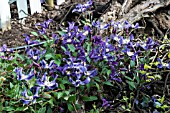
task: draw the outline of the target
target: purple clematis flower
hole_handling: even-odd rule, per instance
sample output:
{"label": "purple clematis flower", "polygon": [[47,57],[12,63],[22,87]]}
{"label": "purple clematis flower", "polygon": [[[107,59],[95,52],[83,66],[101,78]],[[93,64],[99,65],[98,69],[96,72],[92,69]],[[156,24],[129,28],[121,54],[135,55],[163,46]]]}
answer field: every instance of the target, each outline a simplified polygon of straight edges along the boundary
{"label": "purple clematis flower", "polygon": [[73,28],[74,30],[75,22],[68,22],[69,25],[68,30],[69,31],[71,31]]}
{"label": "purple clematis flower", "polygon": [[138,50],[138,51],[134,53],[131,57],[132,60],[135,61],[137,57],[140,52],[140,50]]}
{"label": "purple clematis flower", "polygon": [[152,96],[153,106],[156,107],[161,107],[162,105],[158,100],[156,97]]}
{"label": "purple clematis flower", "polygon": [[54,64],[54,60],[51,60],[49,64],[46,64],[48,63],[44,60],[43,59],[40,63],[40,66],[45,69],[52,69],[53,68],[55,63]]}
{"label": "purple clematis flower", "polygon": [[131,28],[131,24],[127,21],[125,21],[124,24],[124,29],[129,30],[127,29]]}
{"label": "purple clematis flower", "polygon": [[170,69],[170,63],[169,61],[167,68]]}
{"label": "purple clematis flower", "polygon": [[130,41],[134,40],[134,35],[132,34],[130,34],[129,39],[130,37]]}
{"label": "purple clematis flower", "polygon": [[39,50],[28,49],[26,50],[26,54],[27,54],[29,58],[31,58],[36,61],[38,61],[40,58],[40,51]]}
{"label": "purple clematis flower", "polygon": [[17,79],[20,80],[26,80],[27,81],[32,79],[32,78],[35,74],[34,75],[34,70],[32,68],[28,75],[23,74],[22,70],[23,72],[23,68],[15,68],[15,70],[13,71],[15,71],[17,75]]}
{"label": "purple clematis flower", "polygon": [[103,43],[102,38],[101,36],[93,36],[92,38],[93,44],[94,44],[98,45]]}
{"label": "purple clematis flower", "polygon": [[92,24],[93,26],[99,28],[100,29],[104,29],[102,30],[107,29],[108,29],[110,25],[110,23],[102,25],[101,24],[99,21],[93,21]]}
{"label": "purple clematis flower", "polygon": [[111,51],[112,52],[116,49],[112,46],[114,45],[109,44],[110,41],[107,36],[105,41],[103,41],[101,37],[97,36],[93,36],[95,37],[92,37],[94,43],[93,44],[97,47],[93,48],[90,52],[90,55],[89,55],[91,59],[95,60],[96,61],[102,60],[104,59],[108,61],[110,61],[114,59],[113,55],[111,55]]}
{"label": "purple clematis flower", "polygon": [[109,107],[110,105],[108,101],[106,99],[102,98],[103,104],[102,102],[102,107]]}
{"label": "purple clematis flower", "polygon": [[93,21],[92,24],[94,27],[100,28],[101,25],[99,24],[101,24],[100,21]]}
{"label": "purple clematis flower", "polygon": [[31,103],[35,104],[33,103],[36,103],[36,98],[38,98],[39,97],[38,92],[40,88],[41,87],[34,87],[35,91],[33,95],[32,96],[28,96],[27,91],[28,90],[24,90],[22,93],[22,95],[26,98],[19,99],[24,103],[22,104],[26,104],[26,105]]}
{"label": "purple clematis flower", "polygon": [[13,50],[6,47],[8,46],[5,44],[4,43],[2,47],[0,47],[0,52],[13,52]]}
{"label": "purple clematis flower", "polygon": [[[62,60],[66,61],[67,64],[63,66],[62,74],[64,75],[65,74],[69,77],[69,81],[76,87],[78,87],[80,85],[84,85],[90,82],[90,78],[95,76],[97,75],[97,71],[96,69],[92,70],[88,70],[88,66],[85,62],[81,61],[79,61],[69,58],[71,59],[64,59]],[[82,78],[84,79],[86,80],[82,80]]]}
{"label": "purple clematis flower", "polygon": [[25,42],[27,45],[38,44],[39,42],[35,40],[32,41],[30,40],[30,36],[26,34],[23,35],[27,38],[25,38]]}
{"label": "purple clematis flower", "polygon": [[93,77],[97,75],[97,70],[95,69],[91,71],[86,71],[85,74],[86,76]]}
{"label": "purple clematis flower", "polygon": [[78,4],[75,9],[72,10],[72,14],[74,12],[84,12],[86,9],[86,7],[82,6],[84,5]]}
{"label": "purple clematis flower", "polygon": [[159,58],[157,58],[157,61],[160,63],[156,66],[159,68],[163,68],[162,60]]}
{"label": "purple clematis flower", "polygon": [[50,78],[46,76],[47,74],[48,73],[44,73],[42,77],[42,78],[37,80],[37,85],[41,86],[42,87],[47,87],[49,89],[53,89],[58,87],[58,83],[56,83],[56,80],[58,76],[57,74],[54,79],[50,82],[49,79]]}
{"label": "purple clematis flower", "polygon": [[111,23],[112,24],[110,25],[114,27],[113,32],[115,35],[116,31],[124,30],[123,29],[124,26],[119,22],[116,23],[112,21]]}
{"label": "purple clematis flower", "polygon": [[151,38],[148,38],[147,42],[140,45],[144,50],[147,50],[153,48],[153,46],[157,46],[158,44],[154,42]]}
{"label": "purple clematis flower", "polygon": [[132,28],[138,29],[139,27],[139,23],[134,24],[136,25],[132,25]]}
{"label": "purple clematis flower", "polygon": [[91,31],[91,30],[90,26],[86,25],[84,25],[84,31],[88,31],[89,34]]}
{"label": "purple clematis flower", "polygon": [[60,39],[56,34],[52,33],[52,36],[54,40],[54,44],[57,44],[60,40]]}
{"label": "purple clematis flower", "polygon": [[0,56],[1,59],[8,60],[12,60],[13,58],[13,56],[6,57],[4,56]]}
{"label": "purple clematis flower", "polygon": [[37,31],[42,35],[46,33],[46,29],[44,28],[41,29]]}
{"label": "purple clematis flower", "polygon": [[42,22],[44,23],[38,23],[34,25],[37,26],[41,26],[41,27],[46,29],[50,26],[48,25],[54,20],[50,19],[49,20]]}
{"label": "purple clematis flower", "polygon": [[93,2],[90,0],[91,1],[87,1],[86,4],[80,4],[76,5],[76,8],[72,10],[72,14],[74,12],[83,12],[92,5]]}
{"label": "purple clematis flower", "polygon": [[168,63],[161,62],[163,61],[159,58],[157,58],[157,61],[160,63],[156,66],[159,68],[163,68],[164,67],[170,69],[170,62]]}
{"label": "purple clematis flower", "polygon": [[42,35],[46,33],[46,29],[50,28],[49,27],[49,24],[54,20],[50,19],[49,20],[42,22],[44,23],[38,23],[34,25],[37,26],[41,26],[42,27],[40,31],[39,29],[39,33]]}
{"label": "purple clematis flower", "polygon": [[112,69],[112,73],[110,75],[111,79],[119,82],[122,82],[121,78],[119,78],[117,72],[116,74],[116,70],[113,65],[112,67],[111,65]]}
{"label": "purple clematis flower", "polygon": [[90,77],[88,77],[83,81],[79,80],[81,79],[76,79],[75,81],[70,77],[69,76],[69,80],[75,87],[79,87],[79,85],[84,85],[89,83],[90,81]]}

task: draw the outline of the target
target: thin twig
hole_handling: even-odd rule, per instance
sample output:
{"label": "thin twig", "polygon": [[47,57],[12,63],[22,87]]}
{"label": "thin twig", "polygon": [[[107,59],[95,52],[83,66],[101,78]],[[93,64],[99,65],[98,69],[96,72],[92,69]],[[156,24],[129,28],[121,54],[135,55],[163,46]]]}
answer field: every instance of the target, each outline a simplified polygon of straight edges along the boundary
{"label": "thin twig", "polygon": [[153,20],[149,19],[146,20],[151,23],[157,32],[161,37],[161,38],[165,36],[164,35],[162,31],[161,31]]}
{"label": "thin twig", "polygon": [[163,90],[163,95],[165,95],[165,91],[166,89],[167,83],[170,73],[170,72],[169,72],[166,77]]}
{"label": "thin twig", "polygon": [[139,95],[139,90],[137,90],[137,94],[136,97],[133,102],[131,110],[135,109],[134,108],[135,102]]}
{"label": "thin twig", "polygon": [[75,4],[71,5],[69,9],[63,19],[60,21],[60,26],[62,23],[66,18],[71,11],[71,10]]}
{"label": "thin twig", "polygon": [[76,108],[74,103],[72,102],[74,108],[76,113],[78,113],[77,109]]}
{"label": "thin twig", "polygon": [[[49,94],[53,92],[63,91],[62,90],[62,89],[58,89],[53,91],[48,92],[44,92],[44,93]],[[43,94],[40,94],[41,97]]]}

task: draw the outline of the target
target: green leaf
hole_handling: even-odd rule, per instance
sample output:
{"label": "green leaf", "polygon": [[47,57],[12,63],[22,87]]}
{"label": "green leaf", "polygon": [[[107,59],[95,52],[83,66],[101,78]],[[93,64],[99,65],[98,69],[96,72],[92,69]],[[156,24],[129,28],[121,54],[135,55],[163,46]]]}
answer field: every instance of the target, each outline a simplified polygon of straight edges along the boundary
{"label": "green leaf", "polygon": [[14,66],[10,65],[5,69],[8,71],[10,71],[14,69]]}
{"label": "green leaf", "polygon": [[121,74],[124,75],[127,73],[124,71],[120,71]]}
{"label": "green leaf", "polygon": [[24,60],[23,56],[22,56],[17,53],[15,53],[15,57],[18,58],[19,58],[23,61]]}
{"label": "green leaf", "polygon": [[79,86],[80,92],[85,90],[83,89],[86,88],[82,85],[83,86]]}
{"label": "green leaf", "polygon": [[93,45],[91,43],[87,43],[87,52],[89,53],[91,49],[91,45]]}
{"label": "green leaf", "polygon": [[31,106],[29,106],[29,110],[31,110],[31,112],[32,113],[32,112],[35,113],[35,111],[33,107]]}
{"label": "green leaf", "polygon": [[133,74],[135,78],[137,81],[137,83],[140,83],[140,78],[135,74]]}
{"label": "green leaf", "polygon": [[34,86],[35,86],[36,80],[34,76],[31,80],[27,81],[30,89],[31,88]]}
{"label": "green leaf", "polygon": [[86,21],[81,20],[81,22],[85,25],[92,26],[90,23],[90,21],[89,23],[87,19]]}
{"label": "green leaf", "polygon": [[130,63],[130,67],[133,67],[131,68],[135,67],[136,64],[135,61],[131,60]]}
{"label": "green leaf", "polygon": [[72,111],[74,111],[74,107],[69,103],[67,103],[68,110],[71,112]]}
{"label": "green leaf", "polygon": [[10,82],[10,89],[12,89],[14,85]]}
{"label": "green leaf", "polygon": [[31,32],[31,34],[35,35],[33,36],[38,36],[38,33],[36,32]]}
{"label": "green leaf", "polygon": [[63,31],[57,31],[61,37],[62,36],[67,33]]}
{"label": "green leaf", "polygon": [[63,46],[61,46],[61,49],[65,51],[63,52],[66,52],[66,48]]}
{"label": "green leaf", "polygon": [[124,109],[125,111],[126,108],[124,104],[122,107],[121,105],[122,109]]}
{"label": "green leaf", "polygon": [[90,92],[90,84],[91,83],[87,84],[86,85],[88,92]]}
{"label": "green leaf", "polygon": [[67,45],[70,50],[70,51],[75,52],[76,49],[73,44],[69,44]]}
{"label": "green leaf", "polygon": [[84,101],[93,101],[99,99],[95,96],[93,96],[87,97],[89,96],[83,96],[82,99]]}
{"label": "green leaf", "polygon": [[96,81],[95,84],[98,90],[100,90],[100,87],[98,83]]}
{"label": "green leaf", "polygon": [[45,59],[48,60],[51,58],[54,58],[54,55],[51,53],[45,55]]}
{"label": "green leaf", "polygon": [[64,84],[68,84],[71,83],[67,80],[62,80],[61,83]]}
{"label": "green leaf", "polygon": [[77,57],[77,54],[79,53],[75,52],[73,54],[74,57]]}
{"label": "green leaf", "polygon": [[56,59],[61,59],[62,58],[61,54],[56,54]]}
{"label": "green leaf", "polygon": [[4,110],[7,111],[11,111],[16,110],[12,107],[8,106],[9,107],[5,107]]}
{"label": "green leaf", "polygon": [[112,82],[107,81],[102,83],[109,86],[113,86],[114,85],[110,83]]}
{"label": "green leaf", "polygon": [[111,70],[107,70],[107,75],[109,76],[111,74]]}
{"label": "green leaf", "polygon": [[91,61],[91,60],[89,56],[86,57],[86,58],[89,64]]}
{"label": "green leaf", "polygon": [[89,98],[91,97],[83,96],[82,99],[84,101],[93,101]]}
{"label": "green leaf", "polygon": [[14,111],[24,111],[28,109],[28,107],[24,106],[23,107],[19,107]]}
{"label": "green leaf", "polygon": [[147,61],[143,58],[141,58],[140,61],[141,63],[145,63]]}
{"label": "green leaf", "polygon": [[59,85],[62,90],[65,90],[65,86],[62,84]]}
{"label": "green leaf", "polygon": [[134,87],[136,89],[135,83],[131,81],[127,81],[127,82],[130,86],[130,88],[131,86],[133,91]]}
{"label": "green leaf", "polygon": [[52,97],[48,102],[51,106],[52,108],[54,106],[53,99]]}
{"label": "green leaf", "polygon": [[64,98],[67,102],[69,98],[69,96],[66,96]]}
{"label": "green leaf", "polygon": [[47,36],[45,35],[42,36],[47,40],[49,40]]}
{"label": "green leaf", "polygon": [[73,95],[69,97],[68,101],[71,102],[75,102],[76,100],[76,95]]}
{"label": "green leaf", "polygon": [[52,109],[50,108],[52,107],[48,107],[47,112],[48,113],[53,113]]}
{"label": "green leaf", "polygon": [[[164,110],[167,108],[169,108],[169,106],[168,105],[164,105],[160,107]],[[166,113],[168,113],[167,111]]]}
{"label": "green leaf", "polygon": [[44,98],[51,98],[51,95],[46,92],[44,92],[42,96]]}
{"label": "green leaf", "polygon": [[86,21],[82,20],[80,21],[85,25],[86,25]]}
{"label": "green leaf", "polygon": [[57,94],[57,98],[59,99],[65,94],[62,92],[58,92]]}
{"label": "green leaf", "polygon": [[150,68],[152,67],[147,64],[145,64],[144,67],[144,69],[149,70],[147,69],[152,69]]}
{"label": "green leaf", "polygon": [[94,80],[98,82],[101,82],[100,78],[96,76],[95,78],[94,76]]}
{"label": "green leaf", "polygon": [[63,92],[67,95],[70,95],[70,91],[65,91]]}
{"label": "green leaf", "polygon": [[123,99],[126,103],[129,99],[129,98],[125,96],[123,96]]}
{"label": "green leaf", "polygon": [[75,104],[75,106],[77,110],[81,109],[82,105],[80,104]]}
{"label": "green leaf", "polygon": [[165,95],[163,95],[162,98],[158,99],[158,101],[162,104],[163,104],[165,97]]}
{"label": "green leaf", "polygon": [[170,59],[170,51],[168,54],[168,58]]}
{"label": "green leaf", "polygon": [[46,111],[46,107],[42,107],[44,108],[40,108],[38,111],[38,113],[45,113]]}
{"label": "green leaf", "polygon": [[133,79],[129,78],[131,77],[125,76],[124,77],[130,81],[133,81]]}
{"label": "green leaf", "polygon": [[61,60],[59,59],[55,60],[54,63],[58,65],[59,67],[61,63]]}

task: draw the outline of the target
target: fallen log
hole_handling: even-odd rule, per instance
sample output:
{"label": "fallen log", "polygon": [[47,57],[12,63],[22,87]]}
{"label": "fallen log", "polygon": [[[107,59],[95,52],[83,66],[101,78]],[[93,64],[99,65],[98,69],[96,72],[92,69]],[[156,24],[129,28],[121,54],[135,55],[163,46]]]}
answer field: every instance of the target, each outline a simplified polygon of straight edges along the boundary
{"label": "fallen log", "polygon": [[[131,9],[127,13],[123,15],[123,17],[117,19],[116,21],[119,22],[124,22],[125,20],[131,23],[133,23],[140,20],[141,19],[145,17],[149,17],[149,13],[153,13],[154,12],[160,8],[162,7],[166,7],[170,5],[170,1],[168,0],[148,0],[144,1],[140,4],[137,5]],[[121,15],[122,12],[119,12],[121,13],[117,15]],[[129,7],[129,4],[128,5]]]}

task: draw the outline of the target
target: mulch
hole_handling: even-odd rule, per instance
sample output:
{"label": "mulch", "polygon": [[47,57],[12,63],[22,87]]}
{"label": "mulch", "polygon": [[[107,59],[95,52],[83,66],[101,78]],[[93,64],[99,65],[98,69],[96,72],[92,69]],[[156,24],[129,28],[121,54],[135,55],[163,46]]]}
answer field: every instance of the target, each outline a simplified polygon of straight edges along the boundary
{"label": "mulch", "polygon": [[[1,47],[4,43],[5,44],[9,47],[16,47],[25,45],[25,40],[24,42],[25,37],[22,35],[26,34],[30,34],[30,32],[38,32],[38,30],[35,26],[36,23],[41,23],[45,21],[54,17],[55,16],[57,16],[57,11],[55,9],[52,11],[48,11],[45,9],[43,9],[42,13],[36,13],[32,15],[28,15],[28,17],[22,19],[18,19],[17,15],[17,11],[16,9],[12,9],[12,13],[11,16],[12,14],[11,25],[11,29],[7,31],[4,32],[0,31],[0,45]],[[33,39],[38,38],[40,37],[33,37]]]}
{"label": "mulch", "polygon": [[[52,10],[47,10],[46,6],[43,3],[42,6],[42,13],[36,13],[32,15],[28,14],[26,15],[29,15],[25,18],[19,19],[18,17],[16,4],[14,3],[10,5],[11,11],[11,17],[12,15],[11,22],[11,29],[7,31],[3,32],[0,29],[0,47],[4,44],[8,45],[6,46],[9,47],[15,47],[22,46],[26,45],[24,39],[26,38],[22,35],[26,34],[30,34],[30,32],[38,32],[38,30],[35,26],[36,23],[40,23],[48,20],[51,19],[59,17],[59,18],[63,18],[61,14],[62,12],[61,10],[63,7],[64,11],[68,9],[67,7],[69,7],[73,4],[69,4],[69,2],[66,2],[58,8],[58,6],[57,6]],[[55,32],[58,26],[56,25],[60,23],[56,21],[54,23],[53,21],[52,27],[53,29],[50,28],[50,32],[51,32]],[[74,0],[71,2],[75,3],[79,3],[84,1],[83,0],[79,1]],[[40,41],[42,37],[36,37],[33,36],[30,38],[35,39],[40,39]],[[100,0],[101,2],[102,3],[106,2],[108,0]],[[97,1],[98,3],[99,1],[99,0]],[[48,32],[46,33],[48,34]],[[49,38],[51,37],[49,36]]]}

